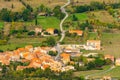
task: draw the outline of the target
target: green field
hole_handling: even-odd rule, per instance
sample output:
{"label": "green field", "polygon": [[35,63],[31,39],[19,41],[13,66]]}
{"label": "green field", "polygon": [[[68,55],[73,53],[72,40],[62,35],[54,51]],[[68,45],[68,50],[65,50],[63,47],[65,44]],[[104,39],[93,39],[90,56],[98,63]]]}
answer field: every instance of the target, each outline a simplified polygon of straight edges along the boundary
{"label": "green field", "polygon": [[[94,78],[102,78],[104,76],[110,76],[114,78],[119,78],[120,80],[120,67],[117,67],[110,71],[102,74],[103,71],[104,73],[104,71],[109,69],[111,67],[109,66],[105,66],[103,70],[94,70],[86,71],[82,71],[74,72],[74,75],[72,76],[83,76],[92,75],[89,77]],[[90,74],[95,74],[93,75]]]}
{"label": "green field", "polygon": [[27,45],[40,46],[42,41],[46,39],[44,38],[24,38],[18,39],[20,38],[16,39],[18,38],[12,38],[14,39],[10,39],[8,43],[9,44],[4,45],[0,45],[0,50],[5,50],[3,51],[10,50],[14,50],[19,47],[23,47]]}
{"label": "green field", "polygon": [[68,17],[66,21],[72,21],[72,16],[75,15],[78,19],[79,21],[83,21],[88,19],[87,13],[76,13],[72,14]]}
{"label": "green field", "polygon": [[45,29],[50,28],[54,28],[59,29],[60,20],[55,17],[48,17],[42,16],[38,16],[38,24],[40,25]]}
{"label": "green field", "polygon": [[0,22],[0,29],[3,28],[4,24],[3,22]]}
{"label": "green field", "polygon": [[74,72],[73,76],[85,76],[93,74],[97,73],[96,74],[104,71],[110,68],[110,66],[106,66],[102,69],[104,70],[94,70],[84,71],[80,71]]}
{"label": "green field", "polygon": [[[54,28],[59,29],[60,20],[55,17],[52,16],[48,17],[42,16],[38,16],[37,21],[38,21],[38,25],[39,25],[44,29],[50,28]],[[29,26],[29,25],[34,24],[35,24],[35,20],[29,22],[25,22],[25,24]]]}
{"label": "green field", "polygon": [[[40,46],[41,46],[42,42],[46,40],[46,37],[40,38],[36,38],[32,37],[34,38],[13,38],[8,41],[8,44],[4,45],[0,45],[0,50],[6,51],[7,50],[15,50],[16,48],[23,47],[27,45]],[[54,37],[57,42],[59,38],[60,37]]]}
{"label": "green field", "polygon": [[119,78],[120,80],[120,67],[117,67],[115,68],[109,72],[105,73],[106,74],[102,74],[98,76],[95,77],[107,76],[116,77],[114,78]]}

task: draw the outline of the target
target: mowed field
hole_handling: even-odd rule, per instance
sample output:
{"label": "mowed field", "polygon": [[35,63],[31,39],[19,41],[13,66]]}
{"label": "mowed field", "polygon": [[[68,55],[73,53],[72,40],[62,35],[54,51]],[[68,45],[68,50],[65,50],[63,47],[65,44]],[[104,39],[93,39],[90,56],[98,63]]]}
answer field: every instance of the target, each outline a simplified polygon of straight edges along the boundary
{"label": "mowed field", "polygon": [[[59,29],[60,20],[53,16],[48,17],[42,16],[38,16],[37,19],[38,22],[38,26],[42,27],[43,29],[52,28]],[[27,29],[32,30],[34,29],[34,27],[29,25],[34,25],[35,24],[35,20],[32,21],[23,23],[29,26],[27,26]]]}
{"label": "mowed field", "polygon": [[116,1],[120,1],[118,0],[74,0],[74,4],[76,5],[80,5],[89,4],[93,1],[96,2],[94,1],[100,2],[111,3],[115,3]]}
{"label": "mowed field", "polygon": [[[20,11],[25,8],[23,4],[20,2],[18,1],[20,0],[14,0],[8,1],[0,0],[0,9],[4,8],[8,8],[7,9],[17,12],[15,11]],[[12,7],[13,4],[13,9]]]}
{"label": "mowed field", "polygon": [[38,7],[42,4],[48,7],[53,8],[58,5],[60,5],[60,6],[65,4],[67,1],[68,0],[24,0],[24,2],[32,6],[33,8]]}

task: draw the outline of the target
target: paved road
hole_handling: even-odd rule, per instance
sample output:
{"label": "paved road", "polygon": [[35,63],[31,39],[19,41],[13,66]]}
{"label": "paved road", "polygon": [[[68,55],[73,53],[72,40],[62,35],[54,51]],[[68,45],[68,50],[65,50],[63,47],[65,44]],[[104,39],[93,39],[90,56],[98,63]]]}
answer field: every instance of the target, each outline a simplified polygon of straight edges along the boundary
{"label": "paved road", "polygon": [[68,0],[68,2],[64,5],[61,7],[61,10],[63,14],[64,12],[65,16],[61,21],[60,25],[60,29],[62,33],[61,34],[61,40],[60,38],[59,42],[62,42],[65,36],[65,31],[63,29],[63,24],[64,22],[67,18],[69,16],[65,9],[65,7],[69,5],[70,4],[70,0]]}
{"label": "paved road", "polygon": [[61,48],[60,47],[60,43],[59,42],[62,42],[65,36],[65,31],[63,29],[63,24],[64,22],[67,18],[69,16],[65,9],[65,7],[69,5],[70,4],[70,0],[68,0],[68,2],[64,5],[61,7],[61,10],[63,14],[64,12],[65,16],[61,21],[60,26],[61,33],[61,37],[59,41],[56,46],[55,45],[56,50],[57,48],[58,54],[55,58],[55,60],[59,60],[60,53],[62,52]]}
{"label": "paved road", "polygon": [[85,77],[86,80],[90,78],[91,77],[93,77],[97,75],[104,74],[114,69],[116,67],[114,65],[112,66],[108,69],[102,72],[98,73],[90,74],[86,76]]}

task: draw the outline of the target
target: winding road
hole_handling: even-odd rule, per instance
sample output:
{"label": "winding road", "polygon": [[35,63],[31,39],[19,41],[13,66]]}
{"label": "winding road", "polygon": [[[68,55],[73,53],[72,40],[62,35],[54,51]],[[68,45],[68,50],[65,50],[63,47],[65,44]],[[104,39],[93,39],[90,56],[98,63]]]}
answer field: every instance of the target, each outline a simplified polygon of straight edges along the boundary
{"label": "winding road", "polygon": [[62,42],[65,36],[65,30],[63,30],[63,24],[64,22],[68,17],[69,16],[65,9],[65,7],[69,5],[70,4],[70,0],[68,0],[68,2],[64,5],[61,7],[61,10],[63,14],[64,12],[65,16],[61,21],[60,26],[61,33],[61,37],[59,41],[56,46],[55,45],[56,50],[57,48],[58,54],[55,58],[55,60],[59,60],[59,57],[62,52],[61,48],[60,47],[60,43],[59,42]]}
{"label": "winding road", "polygon": [[64,5],[61,7],[61,10],[63,14],[64,12],[65,16],[61,21],[60,26],[61,33],[61,37],[59,41],[60,42],[62,42],[65,36],[65,31],[63,29],[63,24],[64,22],[68,17],[69,16],[65,9],[65,7],[69,5],[70,4],[70,0],[68,0],[68,2]]}
{"label": "winding road", "polygon": [[102,72],[98,73],[90,74],[86,76],[85,77],[86,80],[90,78],[91,77],[102,74],[104,74],[114,69],[116,67],[114,65],[112,66],[108,69]]}

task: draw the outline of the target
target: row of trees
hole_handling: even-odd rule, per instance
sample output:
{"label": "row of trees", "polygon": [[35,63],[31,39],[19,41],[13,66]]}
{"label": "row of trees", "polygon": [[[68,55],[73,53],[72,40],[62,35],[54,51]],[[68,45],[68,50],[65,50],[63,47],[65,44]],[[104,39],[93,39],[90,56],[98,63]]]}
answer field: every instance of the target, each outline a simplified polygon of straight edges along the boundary
{"label": "row of trees", "polygon": [[29,80],[33,79],[46,80],[44,79],[53,80],[74,80],[72,79],[77,80],[85,80],[84,77],[74,77],[72,76],[73,72],[74,71],[70,71],[58,73],[52,71],[48,68],[44,70],[43,70],[40,68],[34,69],[36,68],[28,68],[21,70],[20,70],[13,69],[17,67],[15,66],[22,65],[26,66],[28,63],[14,62],[10,62],[12,63],[8,66],[4,65],[0,65],[2,67],[2,71],[0,77],[1,80],[9,80],[7,79],[12,80],[16,80],[31,79]]}
{"label": "row of trees", "polygon": [[13,12],[7,9],[8,8],[3,8],[0,12],[0,19],[4,21],[9,22],[21,20],[26,21],[32,20],[34,18],[35,14],[31,14],[33,13],[28,9],[24,9],[23,12]]}
{"label": "row of trees", "polygon": [[[74,65],[76,69],[76,70],[80,71],[93,70],[99,70],[103,69],[103,66],[108,65],[110,65],[114,63],[109,59],[104,60],[104,59],[100,57],[96,57],[94,58],[95,60],[89,62],[88,60],[87,62],[87,58],[82,56],[79,57],[73,58],[72,59],[73,61],[78,62],[83,62],[84,64],[84,66],[79,66],[79,63]],[[91,55],[90,57],[92,57]]]}
{"label": "row of trees", "polygon": [[113,8],[113,9],[120,8],[120,3],[116,3],[110,4],[109,5],[104,3],[96,2],[91,2],[90,5],[86,5],[80,6],[75,7],[75,12],[80,13],[88,11],[101,10],[107,10],[105,9],[109,6]]}

